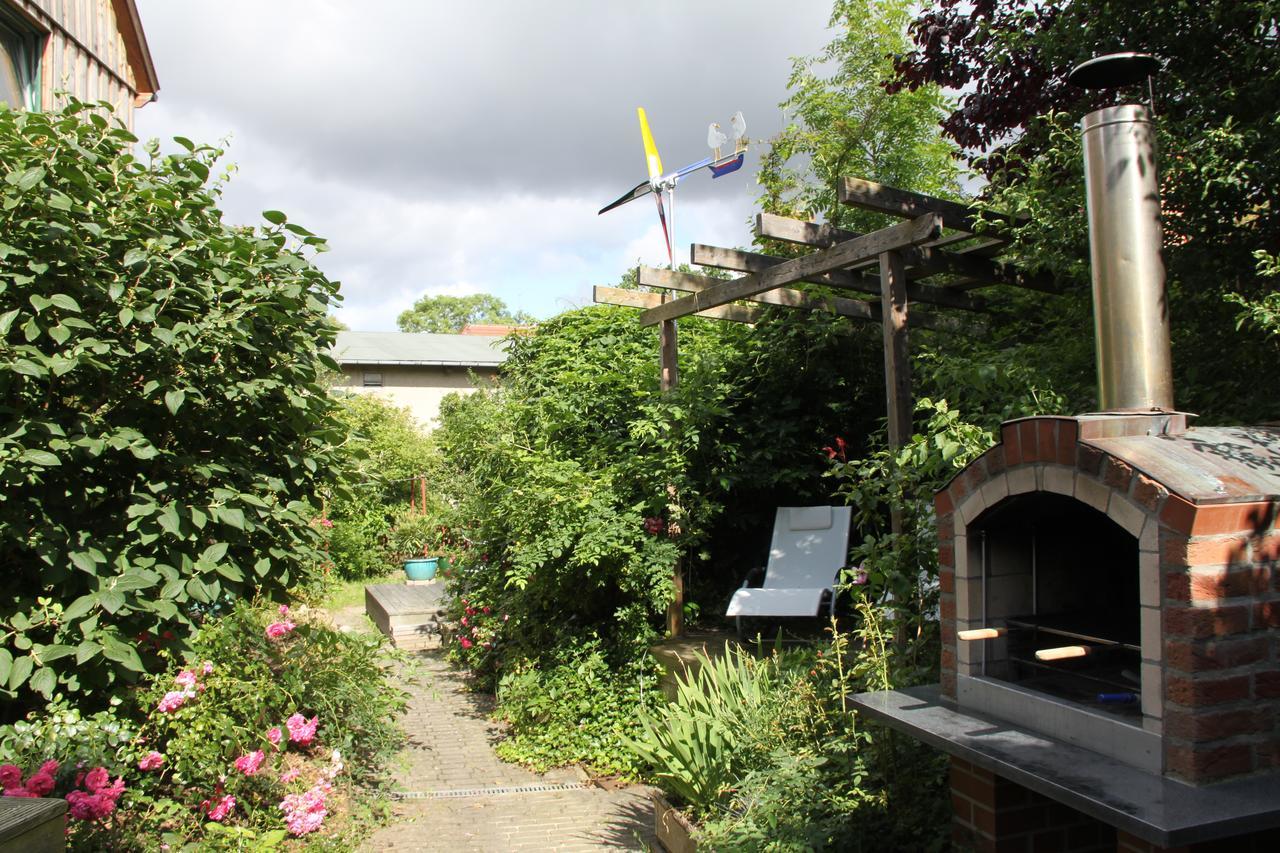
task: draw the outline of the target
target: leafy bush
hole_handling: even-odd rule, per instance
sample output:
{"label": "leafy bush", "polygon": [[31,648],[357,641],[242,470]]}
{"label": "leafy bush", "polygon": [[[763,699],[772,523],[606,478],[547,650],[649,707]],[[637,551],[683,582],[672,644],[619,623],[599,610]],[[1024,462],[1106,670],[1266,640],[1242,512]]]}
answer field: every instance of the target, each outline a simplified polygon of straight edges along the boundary
{"label": "leafy bush", "polygon": [[948,825],[944,759],[928,747],[863,723],[851,713],[844,697],[861,689],[883,689],[895,679],[890,646],[880,611],[863,599],[859,603],[860,624],[856,638],[833,630],[830,644],[812,651],[774,652],[757,660],[742,649],[726,648],[725,655],[712,661],[700,655],[698,668],[680,679],[676,701],[644,717],[642,734],[630,745],[649,765],[658,784],[699,819],[698,846],[712,850],[904,849],[941,850]]}
{"label": "leafy bush", "polygon": [[309,500],[331,462],[329,397],[318,378],[334,333],[325,318],[338,290],[303,254],[324,249],[323,241],[271,210],[264,229],[224,225],[210,173],[221,151],[179,139],[188,151],[164,158],[147,145],[148,160],[135,158],[133,135],[81,103],[56,113],[14,112],[0,105],[0,436],[0,553],[12,593],[1,606],[0,688],[10,720],[59,692],[91,695],[103,705],[110,690],[158,664],[155,648],[135,643],[140,634],[186,636],[203,614],[229,598],[281,591],[317,560]]}
{"label": "leafy bush", "polygon": [[572,651],[565,653],[563,662],[538,666],[528,662],[503,675],[498,688],[499,716],[512,724],[515,735],[497,746],[498,756],[540,770],[580,761],[596,772],[634,777],[640,765],[623,744],[634,729],[636,710],[655,707],[662,697],[657,687],[657,665],[653,660],[636,662],[618,671],[611,666],[598,640],[588,639]]}
{"label": "leafy bush", "polygon": [[439,512],[445,507],[434,484],[441,482],[441,461],[430,438],[416,424],[408,411],[371,395],[349,394],[338,397],[337,417],[345,437],[340,453],[339,473],[331,499],[326,504],[326,541],[329,560],[334,574],[343,580],[373,577],[385,572],[400,555],[388,547],[388,538],[397,522],[404,519],[413,478],[425,474],[433,485],[428,497]]}
{"label": "leafy bush", "polygon": [[[196,843],[202,849],[259,849],[276,846],[290,834],[349,848],[358,834],[361,815],[370,811],[365,790],[381,783],[387,760],[403,741],[392,720],[404,704],[405,694],[389,683],[387,666],[392,660],[380,638],[342,633],[304,616],[241,603],[222,619],[212,620],[196,633],[188,662],[172,661],[168,671],[149,677],[131,707],[120,705],[86,718],[58,697],[48,711],[0,731],[0,759],[26,770],[53,759],[55,793],[68,795],[84,783],[80,804],[72,803],[71,843],[79,849],[152,850],[158,841],[173,847]],[[101,767],[103,781],[87,780],[79,768]],[[116,779],[105,796],[98,793],[110,776]]]}

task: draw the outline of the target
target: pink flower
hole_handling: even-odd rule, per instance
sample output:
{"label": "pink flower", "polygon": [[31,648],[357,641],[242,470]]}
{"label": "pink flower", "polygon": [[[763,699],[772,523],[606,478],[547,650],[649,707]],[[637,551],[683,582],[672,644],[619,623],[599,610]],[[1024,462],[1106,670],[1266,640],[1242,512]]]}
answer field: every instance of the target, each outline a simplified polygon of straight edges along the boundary
{"label": "pink flower", "polygon": [[[114,812],[118,800],[124,789],[123,778],[118,778],[109,787],[105,783],[106,772],[104,768],[97,768],[85,777],[86,787],[89,787],[89,778],[94,777],[95,784],[100,783],[96,789],[90,788],[90,792],[75,790],[68,793],[66,797],[72,817],[83,820],[92,821],[107,817]],[[102,778],[93,776],[98,770],[102,771]]]}
{"label": "pink flower", "polygon": [[278,806],[285,814],[285,823],[290,833],[296,836],[304,835],[319,829],[327,813],[326,797],[331,787],[327,782],[321,781],[304,793],[287,795]]}
{"label": "pink flower", "polygon": [[321,525],[326,528],[331,528],[335,525],[332,520],[325,518],[320,520]]}
{"label": "pink flower", "polygon": [[174,711],[181,707],[187,700],[191,694],[181,691],[170,691],[160,700],[157,706],[159,711],[167,713]]}
{"label": "pink flower", "polygon": [[468,626],[468,617],[464,616],[460,618],[460,624],[464,626]]}
{"label": "pink flower", "polygon": [[149,771],[160,768],[165,763],[165,757],[160,753],[152,750],[137,763],[140,770]]}
{"label": "pink flower", "polygon": [[300,768],[295,767],[287,770],[280,775],[280,782],[286,784],[298,778],[301,774]]}
{"label": "pink flower", "polygon": [[286,720],[286,727],[289,732],[290,740],[304,747],[309,745],[314,739],[317,726],[318,716],[313,716],[308,722],[301,713],[296,713]]}
{"label": "pink flower", "polygon": [[236,798],[231,795],[226,795],[219,800],[208,813],[209,820],[216,822],[221,822],[229,815],[236,805]]}
{"label": "pink flower", "polygon": [[266,636],[270,639],[275,640],[285,637],[295,629],[296,625],[290,621],[286,620],[279,622],[274,622],[267,626],[266,631]]}
{"label": "pink flower", "polygon": [[195,672],[191,670],[181,670],[175,678],[175,682],[186,690],[190,690],[194,689],[197,683],[197,676]]}
{"label": "pink flower", "polygon": [[26,788],[36,796],[43,797],[52,792],[55,786],[55,781],[52,775],[42,772],[37,772],[27,782]]}
{"label": "pink flower", "polygon": [[472,641],[465,637],[460,637],[459,640],[460,644],[463,649],[468,649],[472,647]]}
{"label": "pink flower", "polygon": [[59,762],[55,760],[49,760],[44,762],[39,769],[38,773],[52,775],[56,774],[60,766]]}
{"label": "pink flower", "polygon": [[279,615],[283,617],[287,617],[289,610],[288,606],[283,604],[279,606],[278,611]]}
{"label": "pink flower", "polygon": [[276,746],[279,745],[283,737],[281,729],[277,726],[271,728],[266,732],[266,736],[270,743]]}
{"label": "pink flower", "polygon": [[39,795],[25,787],[18,787],[4,789],[4,796],[18,798],[37,798]]}
{"label": "pink flower", "polygon": [[233,765],[242,773],[247,776],[255,775],[263,762],[265,756],[263,750],[255,750],[236,759]]}
{"label": "pink flower", "polygon": [[6,791],[15,788],[20,787],[22,783],[22,772],[20,768],[12,764],[0,765],[0,785]]}
{"label": "pink flower", "polygon": [[214,664],[210,661],[205,661],[202,666],[202,673],[207,676],[211,674],[214,669]]}
{"label": "pink flower", "polygon": [[88,772],[84,779],[84,786],[90,793],[95,793],[107,785],[109,781],[109,772],[103,767],[96,767]]}

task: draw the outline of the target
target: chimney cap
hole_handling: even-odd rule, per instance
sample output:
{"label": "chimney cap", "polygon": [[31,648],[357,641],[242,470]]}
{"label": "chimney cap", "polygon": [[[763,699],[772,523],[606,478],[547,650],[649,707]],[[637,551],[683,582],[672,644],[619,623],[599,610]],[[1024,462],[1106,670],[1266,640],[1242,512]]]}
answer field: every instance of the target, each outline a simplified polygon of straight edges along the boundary
{"label": "chimney cap", "polygon": [[1134,52],[1122,52],[1096,57],[1086,61],[1075,67],[1068,76],[1068,82],[1079,87],[1089,89],[1109,89],[1136,83],[1155,74],[1160,69],[1160,61],[1153,55]]}

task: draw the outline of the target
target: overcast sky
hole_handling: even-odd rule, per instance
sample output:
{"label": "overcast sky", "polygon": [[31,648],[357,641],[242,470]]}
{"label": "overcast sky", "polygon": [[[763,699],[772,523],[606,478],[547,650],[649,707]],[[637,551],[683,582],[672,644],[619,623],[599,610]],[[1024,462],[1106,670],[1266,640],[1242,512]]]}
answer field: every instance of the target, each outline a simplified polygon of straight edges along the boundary
{"label": "overcast sky", "polygon": [[[706,126],[744,110],[750,138],[769,137],[780,130],[791,56],[815,54],[828,40],[829,2],[746,0],[731,2],[589,2],[492,0],[475,4],[402,0],[137,0],[161,85],[159,100],[136,112],[135,130],[142,138],[180,135],[212,143],[230,135],[228,159],[239,166],[223,199],[229,221],[255,224],[264,209],[276,209],[328,239],[331,249],[317,261],[330,277],[341,281],[345,304],[338,317],[355,330],[395,330],[395,316],[421,295],[488,292],[541,318],[589,301],[592,284],[613,284],[635,261],[665,265],[665,249],[653,204],[646,198],[598,217],[596,211],[647,177],[634,108],[644,106],[667,169],[706,157]],[[749,244],[758,148],[739,173],[712,182],[705,171],[682,182],[677,199],[678,243],[693,242],[732,246]]]}

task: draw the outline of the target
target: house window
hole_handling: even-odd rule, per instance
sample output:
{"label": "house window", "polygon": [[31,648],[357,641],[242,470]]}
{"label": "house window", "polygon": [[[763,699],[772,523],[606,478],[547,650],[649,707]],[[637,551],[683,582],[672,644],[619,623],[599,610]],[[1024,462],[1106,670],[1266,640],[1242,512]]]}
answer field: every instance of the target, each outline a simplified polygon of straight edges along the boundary
{"label": "house window", "polygon": [[383,387],[383,377],[381,372],[363,371],[363,387]]}
{"label": "house window", "polygon": [[39,90],[37,70],[39,37],[12,16],[0,10],[0,101],[13,108],[33,110],[39,108],[38,95]]}

